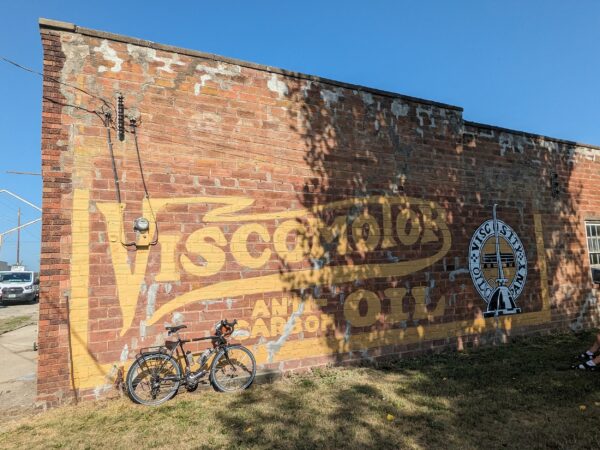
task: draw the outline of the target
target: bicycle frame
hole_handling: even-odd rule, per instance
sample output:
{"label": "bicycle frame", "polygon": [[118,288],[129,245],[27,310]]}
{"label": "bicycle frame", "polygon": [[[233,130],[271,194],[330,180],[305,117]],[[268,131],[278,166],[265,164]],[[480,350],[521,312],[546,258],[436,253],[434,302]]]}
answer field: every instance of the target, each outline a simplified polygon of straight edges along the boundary
{"label": "bicycle frame", "polygon": [[[191,370],[191,365],[188,359],[184,346],[186,343],[203,341],[211,339],[213,346],[212,354],[217,352],[228,344],[225,336],[213,335],[207,337],[203,337],[188,339],[181,339],[178,332],[176,332],[177,341],[165,341],[165,345],[151,347],[141,348],[139,352],[136,356],[136,359],[140,359],[144,364],[145,368],[148,369],[148,367],[145,363],[145,355],[160,353],[165,354],[172,358],[176,353],[175,361],[181,366],[180,359],[185,360],[185,370],[182,370],[182,377],[168,376],[161,378],[165,381],[177,381],[186,384],[190,381],[194,382],[198,378],[206,374],[206,370],[203,370],[206,365],[206,362],[195,372]],[[159,367],[159,373],[166,363],[166,359]],[[227,361],[229,358],[226,353]]]}

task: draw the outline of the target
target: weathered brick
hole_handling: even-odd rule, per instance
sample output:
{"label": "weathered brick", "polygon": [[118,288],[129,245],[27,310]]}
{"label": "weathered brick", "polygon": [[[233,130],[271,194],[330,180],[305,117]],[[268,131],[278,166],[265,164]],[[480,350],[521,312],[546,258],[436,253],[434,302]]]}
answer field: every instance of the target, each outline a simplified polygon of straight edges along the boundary
{"label": "weathered brick", "polygon": [[[41,27],[45,72],[42,129],[43,216],[39,340],[38,400],[49,405],[95,397],[94,390],[77,383],[92,379],[99,387],[123,354],[161,338],[164,323],[183,320],[189,327],[185,337],[208,334],[217,320],[238,318],[250,335],[243,342],[259,356],[260,370],[301,371],[334,363],[345,365],[492,342],[492,322],[483,320],[486,305],[468,271],[471,239],[480,225],[491,219],[494,203],[500,219],[517,233],[527,256],[527,279],[515,303],[524,311],[505,323],[504,335],[540,333],[574,324],[589,326],[598,314],[583,304],[597,294],[590,282],[584,220],[600,218],[600,148],[463,121],[461,108],[253,65],[155,46],[156,55],[124,36],[114,40],[88,30],[73,43],[74,31]],[[144,205],[145,191],[128,123],[124,143],[118,140],[113,116],[111,134],[123,209],[116,205],[116,188],[103,118],[69,104],[98,112],[106,108],[100,97],[115,105],[118,91],[124,95],[126,114],[139,114],[138,142],[152,211]],[[128,245],[137,238],[132,222],[141,215],[159,224],[149,247]],[[484,281],[498,278],[493,236],[479,256],[487,258]],[[509,234],[500,248],[508,262],[505,275],[515,281],[515,249],[508,245]],[[91,96],[59,83],[59,79],[72,86],[84,86]],[[177,297],[183,302],[176,310],[169,307]],[[108,45],[114,53],[103,53],[100,45]],[[560,186],[552,188],[552,172]]]}

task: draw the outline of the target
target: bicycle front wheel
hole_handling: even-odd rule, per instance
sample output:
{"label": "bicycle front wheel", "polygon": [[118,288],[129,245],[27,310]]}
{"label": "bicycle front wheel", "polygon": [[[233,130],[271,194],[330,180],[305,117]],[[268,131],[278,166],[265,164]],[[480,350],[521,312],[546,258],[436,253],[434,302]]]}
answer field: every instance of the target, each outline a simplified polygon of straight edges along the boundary
{"label": "bicycle front wheel", "polygon": [[230,392],[247,389],[254,380],[256,372],[256,364],[255,359],[250,350],[240,345],[224,347],[216,356],[211,366],[210,373],[210,381],[215,389],[222,392]]}
{"label": "bicycle front wheel", "polygon": [[154,353],[145,355],[137,359],[130,368],[127,374],[126,382],[128,395],[132,401],[142,404],[152,406],[160,405],[175,396],[178,391],[181,381],[181,368],[175,359],[168,355],[161,353]]}

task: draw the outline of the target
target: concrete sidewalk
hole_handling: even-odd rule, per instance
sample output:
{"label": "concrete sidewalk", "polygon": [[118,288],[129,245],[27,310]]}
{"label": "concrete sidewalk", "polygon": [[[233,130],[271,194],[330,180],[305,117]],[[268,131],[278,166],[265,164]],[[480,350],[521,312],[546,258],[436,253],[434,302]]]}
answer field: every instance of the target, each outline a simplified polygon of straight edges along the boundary
{"label": "concrete sidewalk", "polygon": [[29,325],[22,328],[0,335],[0,417],[13,416],[32,409],[35,401],[36,387],[37,352],[33,350],[33,344],[37,339],[37,325]]}

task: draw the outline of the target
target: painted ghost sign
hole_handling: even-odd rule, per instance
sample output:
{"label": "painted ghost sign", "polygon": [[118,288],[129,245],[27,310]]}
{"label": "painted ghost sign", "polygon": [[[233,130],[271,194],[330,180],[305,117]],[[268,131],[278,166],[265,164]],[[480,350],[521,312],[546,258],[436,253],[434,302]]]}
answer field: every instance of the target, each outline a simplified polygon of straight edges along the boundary
{"label": "painted ghost sign", "polygon": [[[70,333],[73,344],[73,380],[78,388],[110,387],[116,366],[111,352],[101,360],[94,352],[95,346],[111,332],[110,345],[127,358],[120,348],[136,348],[154,326],[154,334],[177,313],[211,315],[210,306],[218,298],[229,315],[240,303],[247,313],[238,316],[244,335],[239,339],[249,339],[259,364],[269,364],[357,351],[480,332],[486,328],[485,317],[454,321],[442,321],[447,305],[444,290],[432,296],[431,285],[407,285],[402,278],[431,267],[449,253],[452,240],[444,209],[434,202],[418,198],[377,196],[339,201],[319,206],[312,210],[252,211],[253,199],[238,197],[155,198],[152,205],[156,214],[165,214],[169,207],[185,204],[188,215],[196,207],[201,220],[185,232],[162,232],[160,246],[137,249],[133,267],[130,253],[120,243],[123,227],[120,206],[115,203],[91,200],[89,190],[75,189],[73,204],[73,244],[76,248],[71,264]],[[548,322],[550,315],[546,261],[538,256],[541,286],[542,310],[522,313],[515,303],[524,288],[527,272],[527,261],[521,240],[510,226],[495,217],[476,229],[470,244],[470,271],[477,291],[488,305],[485,316],[504,316],[505,327]],[[99,309],[99,298],[91,296],[98,276],[93,274],[97,267],[107,267],[91,251],[92,226],[106,230],[109,263],[115,278],[116,298],[108,297],[112,323],[121,328],[95,331]],[[344,264],[346,255],[355,253],[367,255],[378,251],[387,256],[357,264]],[[537,255],[544,255],[541,215],[534,214]],[[244,276],[226,277],[228,263],[247,268],[259,267],[260,272],[244,270]],[[263,271],[269,264],[266,253],[285,263],[288,271]],[[318,291],[345,284],[344,294],[320,295]],[[380,291],[361,284],[370,279],[387,280]],[[309,290],[313,296],[302,301],[291,291]],[[345,332],[330,333],[337,323],[345,323]],[[307,267],[306,260],[324,260],[323,265]],[[143,205],[144,215],[149,214],[147,201]],[[201,255],[205,262],[201,265],[196,255]],[[327,260],[327,252],[338,256]]]}
{"label": "painted ghost sign", "polygon": [[[397,344],[421,339],[426,325],[431,336],[444,335],[452,325],[438,321],[445,311],[446,299],[443,293],[432,294],[432,285],[391,282],[429,268],[446,256],[452,245],[444,208],[430,200],[401,196],[392,197],[378,196],[345,199],[308,209],[289,209],[272,212],[252,209],[255,199],[244,197],[200,197],[152,198],[152,209],[156,215],[168,214],[169,208],[185,205],[186,216],[194,219],[185,230],[161,232],[158,246],[139,247],[134,254],[122,245],[124,205],[116,203],[90,200],[90,191],[79,189],[73,195],[73,241],[77,248],[72,260],[72,291],[70,301],[71,335],[74,346],[74,379],[78,386],[95,387],[102,383],[115,364],[95,359],[89,349],[106,336],[90,330],[99,313],[96,298],[90,299],[90,287],[96,280],[95,269],[107,267],[108,277],[114,276],[116,298],[110,297],[111,319],[118,328],[97,332],[110,334],[110,345],[133,348],[148,336],[152,338],[179,314],[185,313],[199,321],[200,311],[206,321],[211,314],[222,314],[210,310],[211,303],[226,309],[228,315],[236,313],[243,335],[237,338],[254,340],[253,349],[259,364],[263,364]],[[90,249],[91,222],[104,233],[101,246],[108,249],[106,263],[100,263]],[[382,292],[363,288],[367,280],[389,280]],[[336,322],[344,323],[349,335],[338,339],[328,331],[336,329]],[[424,322],[418,327],[389,327],[409,320]],[[151,217],[148,200],[143,202],[143,216]],[[154,235],[155,224],[151,222],[149,234]],[[355,259],[349,265],[346,258],[353,255]],[[332,295],[322,295],[323,290],[331,291]]]}
{"label": "painted ghost sign", "polygon": [[516,300],[523,290],[527,276],[527,260],[523,245],[516,232],[507,224],[497,218],[496,211],[497,204],[493,206],[493,218],[480,225],[473,235],[469,247],[469,269],[475,288],[487,304],[487,309],[483,316],[487,317],[510,314],[521,313],[521,308],[516,307]]}

